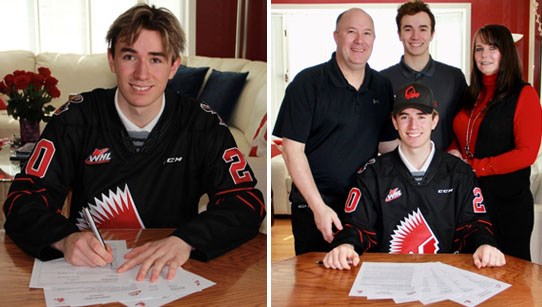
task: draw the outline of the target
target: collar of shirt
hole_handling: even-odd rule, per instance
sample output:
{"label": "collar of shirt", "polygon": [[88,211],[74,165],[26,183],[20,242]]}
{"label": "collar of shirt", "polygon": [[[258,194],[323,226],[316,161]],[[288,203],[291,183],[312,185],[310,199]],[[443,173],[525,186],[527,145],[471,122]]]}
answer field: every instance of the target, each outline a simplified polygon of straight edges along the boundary
{"label": "collar of shirt", "polygon": [[118,96],[119,92],[117,88],[115,95],[115,107],[123,124],[128,132],[139,132],[144,131],[150,133],[157,123],[159,119],[162,114],[165,107],[165,95],[163,95],[162,103],[161,108],[159,112],[147,125],[143,127],[139,127],[129,120],[123,113],[120,108],[118,104]]}
{"label": "collar of shirt", "polygon": [[405,78],[410,79],[419,80],[423,78],[424,76],[431,77],[434,75],[435,71],[435,65],[434,61],[430,55],[429,61],[422,71],[419,72],[414,70],[407,65],[404,61],[404,56],[402,56],[400,62],[401,72]]}
{"label": "collar of shirt", "polygon": [[[333,52],[332,57],[327,63],[325,67],[326,72],[334,86],[339,87],[347,87],[354,89],[348,82],[344,76],[338,65],[336,58],[336,52]],[[360,87],[359,92],[368,90],[370,83],[372,79],[372,70],[368,63],[365,63],[365,74],[364,79]]]}
{"label": "collar of shirt", "polygon": [[434,141],[430,141],[431,145],[431,150],[429,155],[420,169],[417,169],[413,166],[411,164],[403,153],[401,149],[401,145],[398,146],[398,150],[400,158],[411,173],[416,172],[426,172],[434,156],[435,152],[435,146],[433,142]]}

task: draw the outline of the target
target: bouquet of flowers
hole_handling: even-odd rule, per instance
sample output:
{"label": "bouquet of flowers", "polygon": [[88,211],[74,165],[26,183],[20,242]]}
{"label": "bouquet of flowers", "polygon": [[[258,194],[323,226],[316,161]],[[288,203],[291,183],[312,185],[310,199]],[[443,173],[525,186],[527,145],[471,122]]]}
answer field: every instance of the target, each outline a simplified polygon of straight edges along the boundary
{"label": "bouquet of flowers", "polygon": [[41,121],[48,122],[51,117],[49,114],[56,109],[55,107],[47,104],[51,102],[52,98],[56,98],[60,96],[60,91],[57,86],[58,80],[51,75],[51,71],[48,68],[40,67],[37,73],[21,70],[17,70],[10,74],[6,75],[0,83],[0,92],[8,96],[7,107],[7,113],[17,119],[22,119],[33,122],[37,122]]}

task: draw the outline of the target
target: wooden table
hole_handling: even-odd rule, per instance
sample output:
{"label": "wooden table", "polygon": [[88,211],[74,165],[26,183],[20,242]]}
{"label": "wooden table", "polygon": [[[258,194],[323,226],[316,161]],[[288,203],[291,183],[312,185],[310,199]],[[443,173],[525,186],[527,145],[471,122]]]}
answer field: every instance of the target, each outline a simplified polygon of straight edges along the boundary
{"label": "wooden table", "polygon": [[[507,264],[502,267],[477,269],[472,265],[472,255],[462,254],[400,255],[396,254],[367,253],[361,256],[361,264],[349,271],[343,271],[327,269],[316,262],[323,259],[325,253],[309,253],[292,258],[272,263],[272,272],[271,303],[273,307],[284,306],[311,306],[369,304],[375,306],[387,306],[394,305],[393,300],[368,300],[364,297],[349,297],[348,295],[363,261],[372,262],[429,262],[438,261],[493,278],[511,284],[511,287],[484,302],[479,306],[542,306],[542,266],[510,256],[506,256]],[[431,306],[459,306],[450,300],[433,304]],[[401,306],[423,306],[420,302],[399,304]]]}
{"label": "wooden table", "polygon": [[[187,270],[213,281],[216,285],[173,302],[165,306],[266,306],[267,286],[266,280],[267,268],[266,235],[258,234],[256,238],[225,254],[208,262],[202,262],[190,259],[183,267]],[[5,230],[0,230],[0,306],[45,306],[44,294],[42,289],[28,289],[34,259],[23,252],[5,234]],[[142,244],[147,241],[163,238],[172,232],[171,228],[170,229],[120,230],[103,231],[102,235],[108,240],[126,240],[128,247]],[[108,304],[100,306],[124,306],[121,304]]]}

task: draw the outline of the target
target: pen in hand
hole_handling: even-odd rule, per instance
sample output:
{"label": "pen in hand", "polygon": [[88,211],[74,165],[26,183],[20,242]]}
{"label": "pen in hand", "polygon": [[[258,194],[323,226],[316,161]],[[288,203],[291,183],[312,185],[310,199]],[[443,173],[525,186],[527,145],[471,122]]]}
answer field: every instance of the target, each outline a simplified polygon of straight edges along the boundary
{"label": "pen in hand", "polygon": [[[102,246],[103,248],[107,250],[105,243],[95,223],[93,218],[88,209],[88,207],[83,207],[82,212],[83,210],[83,215],[87,223],[91,229],[93,233]],[[112,267],[112,263],[110,263],[111,268]]]}

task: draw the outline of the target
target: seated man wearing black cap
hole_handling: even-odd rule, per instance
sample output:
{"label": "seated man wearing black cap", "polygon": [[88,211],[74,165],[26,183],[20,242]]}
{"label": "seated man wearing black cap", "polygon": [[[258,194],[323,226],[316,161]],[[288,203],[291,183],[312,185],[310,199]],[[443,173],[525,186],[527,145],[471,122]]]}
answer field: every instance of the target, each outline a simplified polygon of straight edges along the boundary
{"label": "seated man wearing black cap", "polygon": [[340,269],[349,269],[359,263],[359,254],[366,252],[411,253],[473,253],[473,264],[479,268],[484,267],[501,266],[505,264],[505,256],[497,249],[482,193],[471,167],[460,159],[442,151],[436,150],[431,138],[431,133],[438,123],[439,117],[431,90],[422,84],[412,83],[404,86],[396,92],[392,116],[393,125],[400,135],[400,145],[394,151],[370,160],[358,173],[357,185],[351,189],[346,202],[342,218],[343,228],[335,237],[331,244],[333,248],[324,258],[323,263],[327,268]]}

